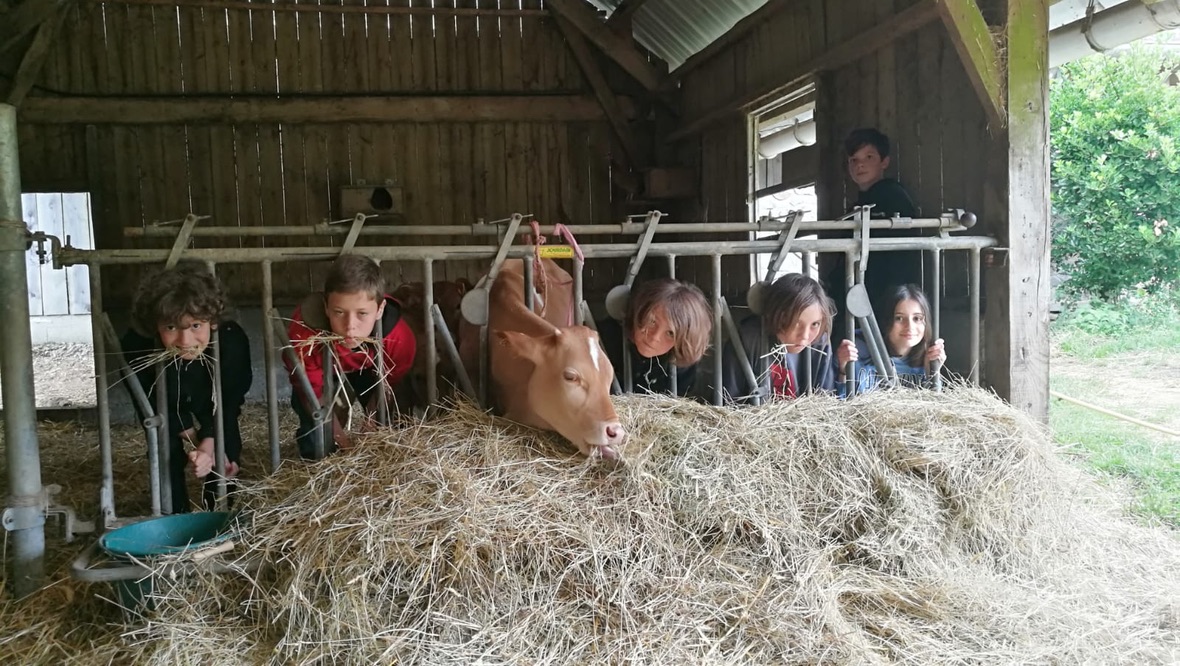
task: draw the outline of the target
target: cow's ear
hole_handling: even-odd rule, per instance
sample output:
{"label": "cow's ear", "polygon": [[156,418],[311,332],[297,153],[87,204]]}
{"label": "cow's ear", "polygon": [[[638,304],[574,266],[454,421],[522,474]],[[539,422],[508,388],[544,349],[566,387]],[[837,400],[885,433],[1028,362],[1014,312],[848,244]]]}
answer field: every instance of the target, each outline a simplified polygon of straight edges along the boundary
{"label": "cow's ear", "polygon": [[514,355],[531,361],[539,364],[541,354],[542,340],[532,337],[520,332],[510,331],[496,331],[497,344],[510,350]]}

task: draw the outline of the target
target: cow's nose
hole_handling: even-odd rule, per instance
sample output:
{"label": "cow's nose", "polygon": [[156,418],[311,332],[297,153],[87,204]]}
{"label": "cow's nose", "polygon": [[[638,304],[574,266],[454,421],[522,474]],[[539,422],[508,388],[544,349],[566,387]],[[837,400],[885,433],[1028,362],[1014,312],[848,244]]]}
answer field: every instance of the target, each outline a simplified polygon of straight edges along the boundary
{"label": "cow's nose", "polygon": [[610,445],[621,443],[626,439],[626,432],[620,423],[608,423],[605,427],[606,442]]}

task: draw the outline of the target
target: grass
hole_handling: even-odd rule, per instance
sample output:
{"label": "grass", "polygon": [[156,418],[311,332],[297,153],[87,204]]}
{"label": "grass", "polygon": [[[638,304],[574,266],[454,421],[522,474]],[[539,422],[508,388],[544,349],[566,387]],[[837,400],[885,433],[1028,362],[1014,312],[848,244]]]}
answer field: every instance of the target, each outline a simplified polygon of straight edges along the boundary
{"label": "grass", "polygon": [[[1180,443],[1169,437],[1060,400],[1053,400],[1050,409],[1050,423],[1056,442],[1069,446],[1071,451],[1079,455],[1091,469],[1129,485],[1135,497],[1136,513],[1180,528]],[[1077,396],[1082,392],[1075,382],[1068,382],[1071,388],[1060,388],[1055,380],[1052,385],[1066,395]]]}
{"label": "grass", "polygon": [[[1150,387],[1173,384],[1180,345],[1180,314],[1173,303],[1138,303],[1134,305],[1085,305],[1062,317],[1052,328],[1054,362],[1051,367],[1051,387],[1058,392],[1180,431],[1180,405],[1159,400],[1167,392],[1152,392]],[[1135,511],[1149,519],[1180,527],[1180,440],[1076,405],[1053,399],[1050,408],[1050,424],[1056,441],[1080,456],[1089,468],[1129,487],[1135,498]],[[1139,387],[1128,391],[1127,385]]]}
{"label": "grass", "polygon": [[1180,317],[1169,326],[1156,325],[1136,326],[1128,326],[1123,334],[1117,335],[1090,332],[1073,326],[1060,332],[1058,343],[1061,352],[1070,355],[1100,359],[1112,358],[1125,353],[1159,351],[1174,355],[1180,347]]}

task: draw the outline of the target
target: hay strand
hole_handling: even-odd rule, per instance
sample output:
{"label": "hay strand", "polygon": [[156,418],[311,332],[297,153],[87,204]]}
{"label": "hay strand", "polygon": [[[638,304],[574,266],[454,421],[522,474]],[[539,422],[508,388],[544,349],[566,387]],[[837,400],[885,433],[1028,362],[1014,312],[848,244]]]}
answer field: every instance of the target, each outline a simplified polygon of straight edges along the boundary
{"label": "hay strand", "polygon": [[179,578],[157,587],[157,608],[139,628],[108,635],[129,663],[682,663],[1168,663],[1180,656],[1180,552],[1174,532],[1135,524],[1124,515],[1122,500],[1068,464],[1040,426],[977,389],[954,388],[940,395],[921,391],[882,391],[844,402],[818,396],[737,411],[648,396],[617,401],[633,438],[626,467],[606,470],[546,435],[460,405],[438,418],[363,436],[354,450],[311,465],[290,464],[244,491],[253,523],[222,563],[266,563],[259,573]]}

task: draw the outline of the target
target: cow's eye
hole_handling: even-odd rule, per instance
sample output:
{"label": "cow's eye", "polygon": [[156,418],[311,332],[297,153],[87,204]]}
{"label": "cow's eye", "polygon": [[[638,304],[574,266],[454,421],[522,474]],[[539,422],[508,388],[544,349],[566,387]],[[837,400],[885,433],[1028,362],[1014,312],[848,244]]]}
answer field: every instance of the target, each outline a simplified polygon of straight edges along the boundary
{"label": "cow's eye", "polygon": [[567,369],[563,371],[563,378],[567,381],[571,382],[575,382],[579,380],[579,376],[577,372],[571,369]]}

